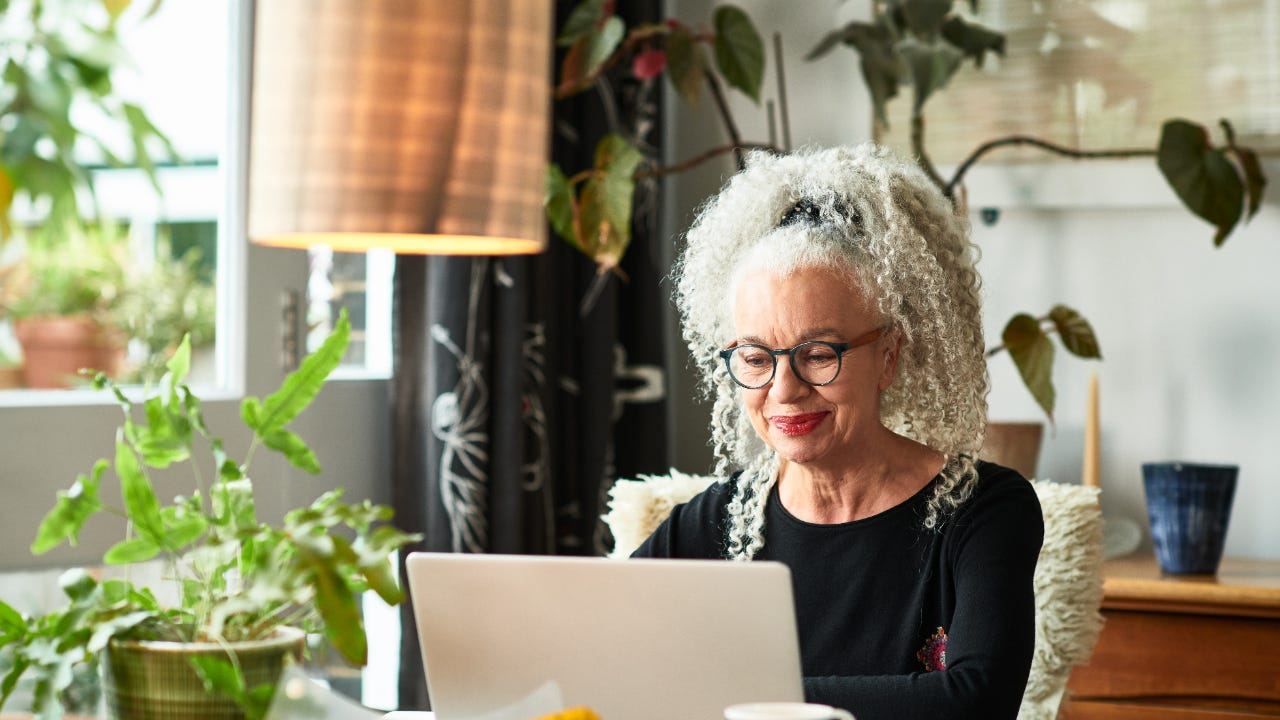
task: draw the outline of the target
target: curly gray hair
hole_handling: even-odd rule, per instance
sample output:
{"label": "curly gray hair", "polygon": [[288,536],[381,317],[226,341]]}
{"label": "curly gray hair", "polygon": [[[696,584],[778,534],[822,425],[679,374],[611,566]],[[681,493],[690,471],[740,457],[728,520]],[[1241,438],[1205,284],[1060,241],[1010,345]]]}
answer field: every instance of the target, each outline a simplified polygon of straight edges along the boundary
{"label": "curly gray hair", "polygon": [[826,266],[848,274],[851,287],[867,292],[884,320],[903,341],[896,378],[881,398],[881,423],[946,455],[946,463],[923,522],[930,529],[969,497],[977,477],[975,461],[986,428],[988,379],[983,349],[978,275],[974,267],[977,251],[968,238],[968,226],[924,172],[879,147],[868,144],[828,149],[805,149],[783,156],[758,151],[747,157],[746,167],[701,208],[673,269],[675,300],[682,317],[684,335],[701,376],[703,392],[713,400],[711,431],[716,460],[715,474],[724,481],[733,465],[745,470],[729,505],[728,557],[750,560],[763,544],[764,506],[777,474],[779,460],[752,428],[737,389],[716,353],[734,337],[732,297],[745,271],[765,266],[782,275],[801,267]]}

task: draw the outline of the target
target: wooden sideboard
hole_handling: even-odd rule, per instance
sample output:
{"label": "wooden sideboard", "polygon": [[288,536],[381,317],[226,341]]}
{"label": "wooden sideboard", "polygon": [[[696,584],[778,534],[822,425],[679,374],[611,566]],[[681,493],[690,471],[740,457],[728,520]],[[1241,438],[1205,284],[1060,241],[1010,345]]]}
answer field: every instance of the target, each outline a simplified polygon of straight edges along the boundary
{"label": "wooden sideboard", "polygon": [[1106,624],[1088,664],[1073,670],[1062,715],[1073,720],[1109,719],[1113,718],[1195,720],[1210,718],[1280,717],[1280,561],[1224,560],[1216,576],[1163,575],[1150,552],[1108,561],[1104,567],[1105,582],[1102,609]]}

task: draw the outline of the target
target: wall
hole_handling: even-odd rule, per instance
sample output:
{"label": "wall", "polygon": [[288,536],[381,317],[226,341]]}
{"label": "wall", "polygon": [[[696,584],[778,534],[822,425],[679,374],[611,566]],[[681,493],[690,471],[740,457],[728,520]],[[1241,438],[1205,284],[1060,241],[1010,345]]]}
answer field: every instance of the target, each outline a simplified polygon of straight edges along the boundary
{"label": "wall", "polygon": [[[1280,558],[1280,527],[1272,518],[1280,507],[1280,474],[1271,468],[1270,441],[1280,428],[1275,406],[1280,397],[1280,289],[1269,277],[1280,264],[1280,162],[1268,160],[1272,196],[1259,216],[1215,250],[1210,227],[1183,210],[1150,161],[1006,166],[985,162],[968,182],[975,239],[983,251],[987,340],[994,345],[1006,320],[1016,311],[1043,313],[1057,301],[1073,306],[1094,323],[1105,360],[1099,363],[1080,361],[1060,350],[1054,377],[1059,398],[1055,425],[1046,431],[1039,476],[1061,481],[1079,482],[1086,387],[1090,373],[1098,373],[1101,403],[1103,512],[1109,518],[1128,517],[1147,528],[1139,465],[1144,461],[1176,459],[1239,463],[1242,473],[1227,541],[1227,554],[1244,557]],[[852,143],[870,138],[869,113],[853,52],[841,48],[814,64],[800,58],[826,31],[866,11],[866,2],[812,2],[796,13],[797,3],[739,2],[765,34],[777,29],[783,36],[794,145]],[[711,464],[705,429],[709,410],[693,400],[692,379],[686,374],[672,381],[673,419],[670,429],[676,468],[704,472]],[[672,178],[667,187],[673,249],[690,222],[693,208],[717,189],[733,168],[727,159]],[[680,159],[723,140],[723,133],[708,106],[691,113],[673,99],[670,159]],[[1005,355],[992,361],[991,418],[1043,420]],[[768,120],[747,100],[734,98],[733,105],[745,139],[766,138]],[[710,17],[711,2],[679,2],[676,15],[691,22]],[[671,352],[676,367],[687,368],[687,349],[673,328]],[[1001,209],[995,226],[983,225],[977,213],[986,205]],[[776,96],[773,78],[766,78],[766,96]]]}

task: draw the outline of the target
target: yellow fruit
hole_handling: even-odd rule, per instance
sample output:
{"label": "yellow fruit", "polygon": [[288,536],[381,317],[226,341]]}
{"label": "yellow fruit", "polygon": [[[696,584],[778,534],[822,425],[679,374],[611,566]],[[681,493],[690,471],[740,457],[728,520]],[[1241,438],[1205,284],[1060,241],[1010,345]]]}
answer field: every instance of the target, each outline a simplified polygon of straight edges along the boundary
{"label": "yellow fruit", "polygon": [[571,707],[558,712],[536,718],[535,720],[601,720],[599,715],[589,708],[585,707]]}

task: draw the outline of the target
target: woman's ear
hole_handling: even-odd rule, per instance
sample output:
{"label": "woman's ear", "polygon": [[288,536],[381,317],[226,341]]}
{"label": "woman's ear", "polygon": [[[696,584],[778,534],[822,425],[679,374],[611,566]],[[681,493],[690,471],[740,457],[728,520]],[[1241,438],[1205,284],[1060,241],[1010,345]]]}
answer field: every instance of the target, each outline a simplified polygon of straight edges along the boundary
{"label": "woman's ear", "polygon": [[880,377],[878,383],[878,388],[881,393],[889,388],[896,376],[896,370],[903,343],[903,335],[895,328],[889,331],[879,342],[881,349],[880,355],[882,364]]}

